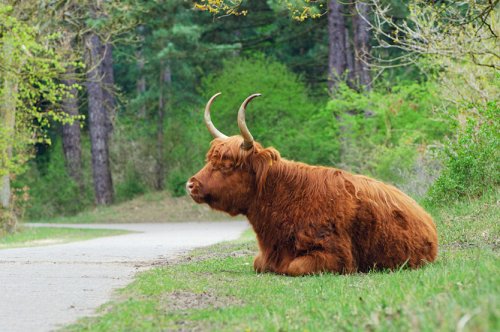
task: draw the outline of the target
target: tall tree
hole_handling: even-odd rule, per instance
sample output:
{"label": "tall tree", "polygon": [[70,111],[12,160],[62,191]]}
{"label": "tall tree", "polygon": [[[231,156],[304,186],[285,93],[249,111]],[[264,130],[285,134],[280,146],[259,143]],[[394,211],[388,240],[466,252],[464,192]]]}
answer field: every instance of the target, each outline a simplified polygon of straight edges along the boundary
{"label": "tall tree", "polygon": [[62,125],[62,143],[66,166],[71,177],[77,184],[82,194],[84,190],[83,184],[82,167],[81,135],[80,130],[80,122],[77,118],[79,114],[78,107],[78,90],[76,86],[75,70],[73,65],[69,65],[66,67],[66,71],[62,76],[61,83],[67,86],[68,94],[63,97],[62,104],[63,111],[71,117],[74,118],[73,122],[69,122]]}
{"label": "tall tree", "polygon": [[86,37],[87,80],[86,84],[87,86],[89,110],[89,122],[91,145],[93,172],[94,187],[96,204],[101,205],[105,205],[113,203],[114,197],[114,192],[110,168],[108,145],[108,129],[106,125],[107,117],[105,108],[103,88],[100,81],[101,73],[101,59],[99,55],[99,38],[96,33],[90,32]]}
{"label": "tall tree", "polygon": [[102,75],[101,84],[103,88],[103,100],[105,108],[106,120],[106,137],[108,141],[111,137],[112,133],[114,129],[115,105],[114,79],[113,60],[113,46],[110,39],[112,37],[108,35],[105,37],[109,40],[105,40],[101,43],[100,54],[101,61]]}
{"label": "tall tree", "polygon": [[[367,90],[371,89],[371,77],[369,69],[369,53],[371,49],[371,43],[369,31],[370,21],[369,3],[365,1],[356,2],[350,5],[350,15],[345,15],[346,5],[337,0],[301,1],[284,0],[277,2],[268,2],[269,6],[279,13],[285,7],[295,21],[300,21],[303,31],[295,37],[285,34],[287,43],[293,40],[292,47],[296,43],[304,44],[296,38],[311,32],[306,26],[307,19],[319,20],[321,23],[321,14],[325,8],[322,3],[327,2],[328,38],[329,42],[328,63],[328,69],[325,70],[328,83],[328,89],[331,94],[335,91],[339,80],[346,80],[349,87],[358,90],[363,88]],[[253,2],[243,0],[236,3],[228,0],[204,0],[195,4],[195,8],[212,13],[226,20],[228,16],[236,16],[249,13],[244,19],[250,21],[252,16],[264,16],[260,8]],[[269,32],[273,30],[272,25],[280,27],[278,34],[285,35],[281,26],[277,24],[280,20],[276,19],[265,31],[264,36],[261,40],[262,46],[268,49],[271,53],[273,49],[273,44],[280,44],[284,41],[275,41],[276,36],[270,36]],[[323,58],[323,54],[315,54],[315,60],[311,59],[307,71],[309,71],[314,67],[318,68],[323,67],[315,62]],[[250,44],[257,44],[259,39],[254,37],[259,32],[253,33]],[[351,16],[351,22],[347,23],[344,16]],[[244,50],[246,48],[245,40],[241,39]],[[289,52],[286,57],[287,63],[291,58]],[[264,20],[260,19],[256,26],[261,25]],[[298,68],[297,64],[293,63],[292,68]],[[239,27],[234,27],[235,31],[241,31]],[[350,35],[354,37],[351,42]],[[317,48],[314,53],[321,49]],[[280,48],[280,53],[284,53]]]}
{"label": "tall tree", "polygon": [[[163,133],[164,129],[164,123],[166,104],[170,107],[171,99],[171,77],[170,60],[167,60],[166,67],[164,64],[164,60],[160,60],[160,81],[158,113],[157,128],[157,159],[156,182],[155,186],[157,190],[163,190],[164,186],[164,179],[165,173],[164,169],[163,144],[164,137]],[[166,99],[164,102],[164,96],[166,94]]]}
{"label": "tall tree", "polygon": [[353,57],[353,53],[351,51],[351,41],[349,37],[349,30],[346,26],[345,29],[345,47],[346,63],[347,79],[347,83],[350,88],[355,89],[356,85],[355,70],[355,64],[354,66],[355,61]]}
{"label": "tall tree", "polygon": [[369,65],[369,56],[371,49],[371,42],[369,33],[370,23],[369,7],[367,2],[358,1],[353,4],[354,10],[352,17],[352,21],[354,36],[354,44],[355,54],[354,71],[359,85],[368,91],[370,90],[372,86]]}
{"label": "tall tree", "polygon": [[3,47],[4,58],[8,67],[15,72],[4,71],[3,74],[2,91],[0,110],[0,116],[1,124],[0,133],[6,142],[3,151],[0,151],[0,155],[2,156],[1,165],[3,169],[7,170],[2,176],[2,181],[0,184],[0,201],[3,208],[8,210],[10,207],[11,196],[10,179],[10,173],[8,170],[8,164],[12,158],[13,148],[13,140],[8,138],[14,136],[14,130],[16,115],[16,108],[18,95],[19,81],[18,72],[21,68],[21,64],[14,61],[13,56],[13,46],[4,42]]}
{"label": "tall tree", "polygon": [[[141,42],[140,49],[136,51],[137,63],[137,68],[140,75],[138,79],[136,84],[137,90],[137,97],[142,96],[146,91],[146,79],[143,72],[144,70],[144,56],[142,48],[145,40],[144,35],[144,26],[139,26],[137,29],[139,36]],[[139,115],[142,119],[146,117],[146,106],[143,100],[142,104],[139,110]]]}
{"label": "tall tree", "polygon": [[346,58],[346,35],[345,28],[344,9],[343,5],[336,0],[328,0],[328,26],[329,46],[328,69],[328,88],[330,93],[333,93],[337,88],[337,84],[346,70],[347,63]]}
{"label": "tall tree", "polygon": [[9,6],[9,1],[0,4],[0,22],[2,22],[0,42],[0,200],[0,223],[4,227],[15,229],[17,222],[13,210],[10,180],[13,176],[23,171],[22,165],[28,158],[30,144],[37,142],[46,142],[42,128],[49,123],[49,119],[58,120],[66,119],[54,105],[63,94],[63,90],[56,81],[63,70],[64,64],[60,57],[58,45],[49,34],[38,28],[38,24],[41,20],[38,16],[38,7],[29,2],[16,3],[16,6]]}
{"label": "tall tree", "polygon": [[[10,178],[11,172],[9,163],[13,156],[13,141],[15,124],[17,97],[19,84],[17,75],[10,73],[4,73],[1,92],[0,102],[4,101],[0,107],[0,139],[7,143],[2,147],[0,142],[0,172],[1,176],[0,189],[0,231],[3,229],[14,232],[17,227],[17,219],[14,213],[12,213],[11,200],[11,193]],[[7,61],[11,62],[12,50],[10,44],[3,45]]]}

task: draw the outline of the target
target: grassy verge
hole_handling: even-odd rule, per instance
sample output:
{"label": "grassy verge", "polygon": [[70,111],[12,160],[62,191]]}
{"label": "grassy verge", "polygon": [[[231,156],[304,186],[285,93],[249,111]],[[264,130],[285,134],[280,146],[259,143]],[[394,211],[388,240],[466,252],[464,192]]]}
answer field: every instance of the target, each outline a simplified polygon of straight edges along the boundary
{"label": "grassy verge", "polygon": [[3,249],[23,247],[27,247],[48,245],[65,243],[86,240],[99,237],[118,235],[128,233],[128,231],[120,230],[90,229],[59,228],[53,227],[20,227],[15,234],[0,236],[0,250]]}
{"label": "grassy verge", "polygon": [[107,207],[100,207],[85,211],[75,216],[65,217],[61,217],[50,219],[31,220],[27,222],[72,223],[155,223],[170,222],[193,221],[210,221],[229,220],[234,219],[225,214],[212,210],[206,205],[198,205],[188,197],[171,197],[167,192],[155,192],[153,193],[148,193],[142,196],[123,203]]}
{"label": "grassy verge", "polygon": [[455,247],[478,247],[485,246],[491,249],[497,249],[500,245],[500,191],[492,192],[480,199],[476,200],[461,201],[449,206],[432,206],[426,207],[428,212],[432,215],[436,224],[438,232],[441,250],[446,250]]}
{"label": "grassy verge", "polygon": [[437,208],[432,211],[439,229],[441,248],[437,262],[421,269],[377,272],[344,276],[328,274],[295,278],[268,274],[256,274],[252,269],[252,252],[257,250],[254,236],[249,232],[238,241],[216,245],[194,253],[184,263],[155,269],[140,274],[133,283],[119,292],[117,300],[102,307],[101,316],[84,319],[66,329],[78,331],[152,331],[157,330],[206,331],[415,331],[500,331],[500,265],[499,238],[500,200],[492,197],[447,208]]}

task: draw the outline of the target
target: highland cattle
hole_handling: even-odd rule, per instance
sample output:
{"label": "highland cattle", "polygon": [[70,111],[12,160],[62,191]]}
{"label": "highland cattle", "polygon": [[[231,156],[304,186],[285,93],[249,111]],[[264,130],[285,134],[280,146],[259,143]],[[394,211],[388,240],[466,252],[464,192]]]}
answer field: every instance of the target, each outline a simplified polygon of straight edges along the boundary
{"label": "highland cattle", "polygon": [[241,135],[228,137],[215,128],[210,117],[210,105],[219,94],[215,94],[207,103],[205,111],[205,123],[209,131],[215,137],[206,156],[207,164],[195,175],[190,178],[186,186],[188,193],[195,202],[207,204],[213,209],[225,212],[232,216],[245,215],[256,233],[260,252],[254,260],[254,269],[258,272],[272,272],[294,276],[325,272],[342,273],[366,272],[372,269],[393,269],[403,266],[417,268],[435,260],[438,248],[437,230],[431,216],[412,199],[393,186],[367,177],[328,167],[314,166],[281,158],[280,153],[272,147],[264,148],[254,140],[245,123],[245,110],[250,100],[260,95],[255,93],[244,101],[238,113],[238,123]]}

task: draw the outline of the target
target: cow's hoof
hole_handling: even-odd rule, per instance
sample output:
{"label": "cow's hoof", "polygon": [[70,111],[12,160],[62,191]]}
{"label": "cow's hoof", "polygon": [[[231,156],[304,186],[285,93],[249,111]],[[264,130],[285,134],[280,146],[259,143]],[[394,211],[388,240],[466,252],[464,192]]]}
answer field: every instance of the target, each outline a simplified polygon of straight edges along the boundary
{"label": "cow's hoof", "polygon": [[304,263],[305,259],[304,259],[300,257],[292,261],[289,266],[287,271],[286,274],[290,276],[298,276],[312,274],[312,272],[307,269]]}

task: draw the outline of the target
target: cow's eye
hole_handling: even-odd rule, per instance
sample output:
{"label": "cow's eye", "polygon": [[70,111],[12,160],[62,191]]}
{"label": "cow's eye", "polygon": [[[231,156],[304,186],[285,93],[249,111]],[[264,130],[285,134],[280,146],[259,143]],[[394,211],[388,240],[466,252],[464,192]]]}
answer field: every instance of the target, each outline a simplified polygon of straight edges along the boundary
{"label": "cow's eye", "polygon": [[232,168],[234,166],[231,164],[229,164],[224,166],[223,165],[222,170],[228,170]]}

